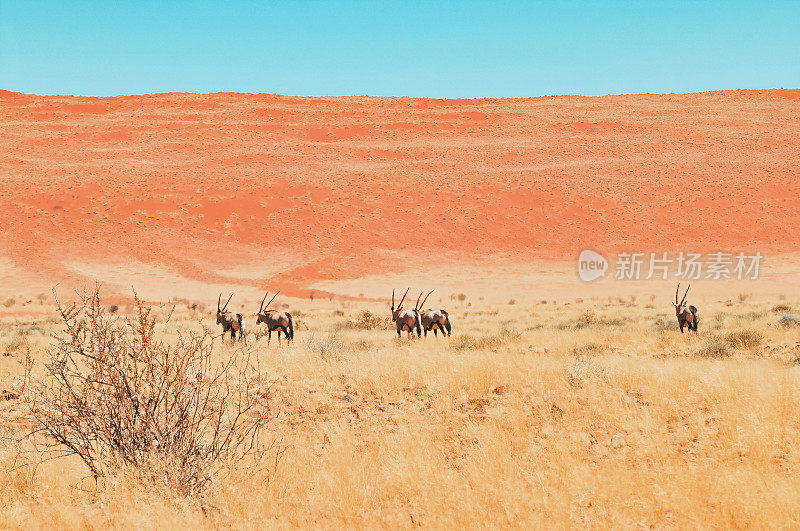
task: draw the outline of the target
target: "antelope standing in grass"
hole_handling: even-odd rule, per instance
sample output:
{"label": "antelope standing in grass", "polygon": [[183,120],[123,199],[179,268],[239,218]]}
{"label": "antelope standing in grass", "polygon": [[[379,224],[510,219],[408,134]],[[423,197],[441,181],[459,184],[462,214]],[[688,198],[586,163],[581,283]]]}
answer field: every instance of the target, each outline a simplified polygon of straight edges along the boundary
{"label": "antelope standing in grass", "polygon": [[266,323],[268,331],[268,345],[271,339],[271,335],[272,331],[277,331],[279,345],[281,330],[289,343],[294,339],[292,316],[287,312],[281,311],[274,309],[266,309],[280,292],[278,291],[268,303],[264,305],[268,292],[265,294],[258,312],[257,313],[257,320],[256,324]]}
{"label": "antelope standing in grass", "polygon": [[242,314],[233,314],[227,311],[228,305],[233,295],[231,295],[224,306],[220,308],[221,298],[221,293],[218,299],[217,316],[217,324],[221,325],[223,329],[222,338],[230,330],[232,343],[235,342],[237,331],[239,334],[239,340],[244,342],[246,345],[245,328],[245,323]]}
{"label": "antelope standing in grass", "polygon": [[415,329],[418,337],[422,336],[421,325],[421,320],[419,312],[416,308],[413,310],[406,310],[402,308],[402,304],[410,288],[406,291],[396,309],[395,306],[395,294],[394,289],[392,295],[392,306],[391,304],[392,319],[395,323],[398,337],[401,337],[401,332],[405,330],[410,338]]}
{"label": "antelope standing in grass", "polygon": [[449,314],[444,310],[423,310],[424,305],[430,295],[435,290],[431,290],[419,306],[418,309],[421,313],[421,322],[425,337],[427,336],[427,332],[432,330],[434,335],[438,337],[438,331],[441,331],[443,335],[449,336],[451,333],[451,325],[449,319]]}
{"label": "antelope standing in grass", "polygon": [[682,300],[678,302],[680,283],[676,289],[674,307],[675,305],[676,314],[681,332],[684,333],[684,327],[685,325],[688,329],[697,333],[698,327],[698,309],[694,306],[688,306],[684,303],[690,287],[690,285],[688,286]]}

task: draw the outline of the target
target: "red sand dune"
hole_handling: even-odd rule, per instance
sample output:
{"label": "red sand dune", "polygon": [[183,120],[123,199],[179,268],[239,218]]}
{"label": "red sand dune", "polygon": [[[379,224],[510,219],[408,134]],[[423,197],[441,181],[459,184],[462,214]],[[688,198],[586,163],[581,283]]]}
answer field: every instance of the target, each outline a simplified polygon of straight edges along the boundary
{"label": "red sand dune", "polygon": [[[0,223],[3,227],[0,254],[26,270],[49,280],[73,274],[63,265],[72,261],[136,261],[163,266],[188,277],[208,281],[232,281],[215,271],[229,263],[287,263],[285,272],[269,280],[299,293],[314,280],[354,278],[371,273],[402,270],[403,256],[458,263],[495,253],[515,262],[572,259],[586,246],[603,251],[754,250],[772,254],[800,252],[800,90],[766,90],[667,95],[458,100],[359,97],[311,98],[241,94],[167,94],[98,98],[62,96],[46,97],[0,91]],[[263,286],[268,278],[235,280]]]}

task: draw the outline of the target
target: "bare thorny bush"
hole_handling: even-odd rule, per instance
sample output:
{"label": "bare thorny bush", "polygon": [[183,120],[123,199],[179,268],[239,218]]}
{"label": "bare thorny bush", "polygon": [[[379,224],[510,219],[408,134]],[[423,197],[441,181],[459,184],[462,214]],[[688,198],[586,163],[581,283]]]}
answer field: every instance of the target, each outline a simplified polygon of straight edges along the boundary
{"label": "bare thorny bush", "polygon": [[92,295],[82,296],[79,304],[65,308],[56,300],[65,328],[51,351],[50,363],[46,365],[45,377],[34,394],[33,415],[38,424],[35,433],[47,435],[49,449],[59,455],[75,455],[83,461],[95,478],[114,472],[133,471],[140,479],[185,496],[195,496],[215,477],[240,467],[257,466],[275,448],[260,441],[270,416],[267,407],[267,390],[254,359],[245,351],[231,352],[230,358],[221,362],[212,360],[212,338],[208,332],[178,334],[176,344],[170,347],[155,331],[156,321],[151,309],[135,297],[135,312],[129,319],[115,318],[105,313],[97,289]]}

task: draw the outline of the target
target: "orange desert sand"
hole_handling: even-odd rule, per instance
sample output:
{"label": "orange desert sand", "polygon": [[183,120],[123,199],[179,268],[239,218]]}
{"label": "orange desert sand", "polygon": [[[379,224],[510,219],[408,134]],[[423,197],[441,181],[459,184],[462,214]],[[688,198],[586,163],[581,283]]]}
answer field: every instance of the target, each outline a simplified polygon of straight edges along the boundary
{"label": "orange desert sand", "polygon": [[[0,90],[0,225],[0,289],[9,294],[78,286],[100,279],[107,293],[129,296],[131,284],[148,296],[214,297],[219,290],[234,291],[255,299],[268,286],[292,297],[329,296],[385,298],[390,284],[470,289],[491,298],[500,282],[509,290],[537,301],[549,289],[561,295],[601,289],[578,282],[574,263],[581,249],[592,248],[612,257],[615,252],[741,251],[765,253],[764,272],[775,294],[798,294],[784,279],[795,271],[800,244],[800,181],[797,174],[800,151],[800,90],[759,90],[686,94],[455,100],[372,97],[307,98],[262,94],[164,94],[112,97],[35,96]],[[727,293],[725,284],[697,291]],[[605,281],[607,293],[621,289]]]}

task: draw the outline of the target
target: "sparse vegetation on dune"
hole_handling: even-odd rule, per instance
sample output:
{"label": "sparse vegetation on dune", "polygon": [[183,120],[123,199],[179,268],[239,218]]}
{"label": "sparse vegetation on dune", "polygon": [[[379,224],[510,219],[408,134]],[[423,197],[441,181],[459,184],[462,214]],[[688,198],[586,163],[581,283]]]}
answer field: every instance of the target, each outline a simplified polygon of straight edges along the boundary
{"label": "sparse vegetation on dune", "polygon": [[[800,520],[800,425],[792,421],[800,405],[800,327],[783,325],[775,318],[787,310],[748,301],[731,308],[722,303],[704,305],[705,316],[720,315],[718,330],[701,321],[699,334],[679,334],[674,316],[624,302],[590,309],[584,305],[548,305],[547,322],[524,304],[507,305],[504,300],[500,311],[462,308],[451,316],[455,332],[452,338],[398,339],[384,308],[367,306],[345,310],[303,308],[305,326],[291,346],[271,344],[251,333],[248,346],[216,340],[214,351],[219,362],[247,354],[270,390],[270,415],[263,441],[278,444],[268,467],[232,467],[200,491],[180,491],[149,481],[127,466],[112,467],[95,482],[77,456],[48,461],[49,454],[36,455],[22,436],[31,429],[30,401],[36,400],[36,385],[23,386],[25,367],[19,349],[0,361],[0,416],[4,426],[0,443],[0,527],[209,527],[281,526],[312,527],[641,527],[790,527]],[[29,373],[31,382],[42,381],[52,334],[63,334],[63,325],[45,320],[28,323],[27,343],[36,362]],[[212,316],[177,310],[168,326],[159,320],[154,329],[174,348],[185,335],[215,328]],[[20,323],[0,323],[0,346],[14,339]],[[118,314],[103,319],[125,320],[130,316]]]}

